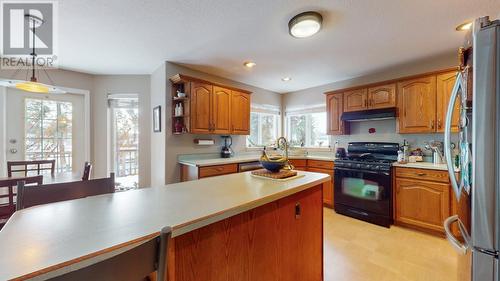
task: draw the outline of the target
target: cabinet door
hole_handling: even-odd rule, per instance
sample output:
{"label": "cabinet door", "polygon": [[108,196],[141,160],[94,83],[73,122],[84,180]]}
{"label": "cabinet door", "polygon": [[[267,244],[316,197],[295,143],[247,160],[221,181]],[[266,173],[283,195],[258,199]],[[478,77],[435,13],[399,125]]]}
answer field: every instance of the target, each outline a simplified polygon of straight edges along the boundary
{"label": "cabinet door", "polygon": [[396,107],[396,84],[389,84],[373,87],[368,89],[368,105],[369,109],[378,109]]}
{"label": "cabinet door", "polygon": [[[437,76],[437,132],[444,132],[445,120],[448,106],[451,95],[456,79],[456,72],[448,72],[450,73],[441,74]],[[452,121],[452,132],[458,132],[459,118],[460,102],[458,98],[455,103]]]}
{"label": "cabinet door", "polygon": [[212,102],[213,105],[212,110],[212,123],[213,129],[212,133],[217,134],[230,134],[231,132],[231,95],[231,90],[216,86],[213,87]]}
{"label": "cabinet door", "polygon": [[203,83],[196,82],[192,82],[191,87],[191,133],[203,134],[207,134],[211,133],[212,124],[211,120],[212,96],[212,85]]}
{"label": "cabinet door", "polygon": [[348,132],[344,122],[341,121],[341,116],[343,112],[343,97],[344,99],[343,93],[338,93],[332,94],[327,95],[327,112],[328,118],[327,116],[328,121],[327,126],[328,126],[327,130],[327,134],[334,135],[340,135],[347,134]]}
{"label": "cabinet door", "polygon": [[430,133],[436,131],[436,76],[429,76],[405,81],[398,83],[398,106],[399,110],[398,127],[398,133]]}
{"label": "cabinet door", "polygon": [[348,91],[344,93],[344,112],[358,111],[362,110],[366,110],[368,107],[367,93],[367,89],[366,88],[364,89],[360,89],[356,90]]}
{"label": "cabinet door", "polygon": [[280,239],[277,240],[280,245],[279,263],[278,264],[281,277],[275,280],[301,280],[318,281],[322,280],[323,262],[322,257],[323,221],[322,195],[320,185],[283,199],[279,200],[279,221]]}
{"label": "cabinet door", "polygon": [[426,229],[435,231],[444,232],[443,224],[444,220],[450,216],[450,188],[448,184],[416,180],[410,179],[396,178],[396,200],[395,204],[396,212],[396,221]]}
{"label": "cabinet door", "polygon": [[331,176],[331,180],[328,182],[323,184],[322,193],[323,191],[323,204],[329,207],[333,207],[334,199],[334,190],[333,192],[334,184],[334,177],[333,168],[330,170],[316,168],[308,167],[306,171],[321,173],[329,174]]}
{"label": "cabinet door", "polygon": [[232,109],[231,128],[232,134],[249,135],[250,133],[250,105],[251,103],[250,98],[250,94],[234,91],[232,91],[232,99],[231,105]]}

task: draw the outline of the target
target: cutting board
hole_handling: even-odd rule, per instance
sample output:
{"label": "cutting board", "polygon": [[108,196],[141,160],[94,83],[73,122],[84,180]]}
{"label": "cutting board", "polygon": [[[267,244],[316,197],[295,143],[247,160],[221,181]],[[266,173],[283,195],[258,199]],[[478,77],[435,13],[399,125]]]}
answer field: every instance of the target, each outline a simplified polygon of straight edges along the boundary
{"label": "cutting board", "polygon": [[281,170],[278,172],[271,172],[265,169],[261,169],[257,170],[251,171],[252,175],[274,179],[286,179],[292,177],[297,176],[297,171],[291,170]]}

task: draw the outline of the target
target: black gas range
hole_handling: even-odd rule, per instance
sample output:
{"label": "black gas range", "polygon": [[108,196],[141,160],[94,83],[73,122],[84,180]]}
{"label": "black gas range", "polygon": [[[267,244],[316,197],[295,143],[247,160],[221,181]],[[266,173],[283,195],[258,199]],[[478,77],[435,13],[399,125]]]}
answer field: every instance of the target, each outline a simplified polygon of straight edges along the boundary
{"label": "black gas range", "polygon": [[365,142],[352,142],[348,144],[346,158],[335,159],[334,172],[334,180],[335,184],[334,189],[335,199],[334,206],[336,212],[342,214],[383,226],[388,227],[393,223],[392,214],[393,207],[392,196],[393,192],[392,179],[392,165],[397,159],[397,155],[399,148],[399,143]]}

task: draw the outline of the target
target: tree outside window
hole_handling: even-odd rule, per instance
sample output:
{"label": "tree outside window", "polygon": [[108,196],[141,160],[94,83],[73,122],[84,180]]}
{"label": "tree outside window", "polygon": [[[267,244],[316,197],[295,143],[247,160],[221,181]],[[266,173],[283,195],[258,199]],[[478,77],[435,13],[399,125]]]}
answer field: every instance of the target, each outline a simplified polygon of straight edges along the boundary
{"label": "tree outside window", "polygon": [[329,147],[329,138],[326,132],[326,121],[327,117],[326,112],[316,112],[318,113],[289,114],[286,119],[288,138],[291,146],[300,147],[309,147],[316,148]]}
{"label": "tree outside window", "polygon": [[258,147],[269,146],[274,144],[278,136],[278,132],[279,126],[278,127],[279,118],[278,114],[265,113],[259,112],[251,112],[250,121],[250,134],[247,138],[247,147]]}

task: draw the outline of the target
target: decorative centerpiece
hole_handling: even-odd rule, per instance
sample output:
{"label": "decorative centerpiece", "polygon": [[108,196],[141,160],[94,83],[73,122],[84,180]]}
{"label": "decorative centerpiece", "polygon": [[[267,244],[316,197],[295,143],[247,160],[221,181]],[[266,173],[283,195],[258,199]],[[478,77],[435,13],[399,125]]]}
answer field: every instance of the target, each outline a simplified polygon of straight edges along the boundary
{"label": "decorative centerpiece", "polygon": [[260,160],[260,162],[265,169],[271,172],[276,173],[283,169],[288,170],[293,170],[294,167],[290,164],[288,157],[288,143],[285,137],[280,137],[277,141],[277,147],[284,149],[284,156],[274,157],[269,157],[266,152],[266,147],[263,151]]}

